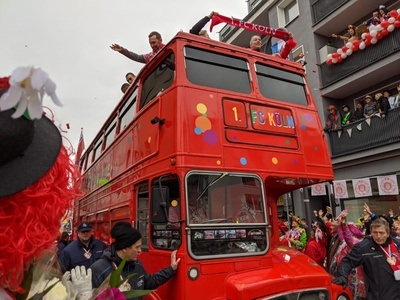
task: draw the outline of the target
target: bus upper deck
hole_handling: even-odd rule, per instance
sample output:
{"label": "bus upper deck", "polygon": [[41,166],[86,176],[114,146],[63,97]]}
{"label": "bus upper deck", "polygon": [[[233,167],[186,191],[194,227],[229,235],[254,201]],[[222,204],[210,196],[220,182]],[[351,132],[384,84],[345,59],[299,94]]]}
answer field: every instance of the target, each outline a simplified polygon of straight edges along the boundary
{"label": "bus upper deck", "polygon": [[163,168],[163,164],[199,168],[205,165],[213,169],[250,170],[266,173],[270,182],[282,187],[282,193],[288,185],[292,189],[324,180],[330,180],[333,176],[330,160],[317,111],[305,79],[303,67],[299,64],[239,47],[179,32],[152,61],[143,68],[132,85],[112,113],[80,161],[81,168],[86,173],[101,174],[101,178],[91,178],[90,182],[85,182],[87,192],[91,191],[125,171],[134,168],[136,172],[150,163],[156,168]]}

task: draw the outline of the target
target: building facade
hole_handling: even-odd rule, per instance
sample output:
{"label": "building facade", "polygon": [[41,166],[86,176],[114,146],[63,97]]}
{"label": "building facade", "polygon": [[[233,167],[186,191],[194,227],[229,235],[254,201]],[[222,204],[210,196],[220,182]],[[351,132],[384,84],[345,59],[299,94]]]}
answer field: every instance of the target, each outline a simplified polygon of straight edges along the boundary
{"label": "building facade", "polygon": [[[357,103],[365,104],[365,96],[388,92],[390,102],[396,101],[400,87],[400,17],[395,13],[400,7],[400,1],[363,0],[248,0],[249,12],[244,21],[276,28],[285,28],[292,33],[298,45],[292,51],[290,59],[303,64],[320,114],[321,121],[324,125],[328,115],[327,107],[334,105],[340,113],[343,105],[348,105],[351,111],[355,111]],[[363,214],[363,206],[366,202],[377,215],[387,214],[389,209],[393,209],[394,214],[400,214],[399,182],[400,178],[400,106],[389,110],[384,118],[381,113],[339,127],[339,129],[324,133],[330,148],[335,180],[324,185],[325,195],[315,196],[311,188],[295,192],[285,198],[287,209],[294,209],[296,214],[309,218],[312,210],[323,208],[327,205],[336,206],[336,211],[350,206],[349,219],[354,221]],[[248,48],[252,32],[226,25],[220,32],[220,40]],[[379,27],[368,27],[374,11],[378,11],[382,5],[388,14],[385,22]],[[263,36],[263,48],[266,53],[273,53],[279,50],[282,42],[274,38]],[[349,44],[347,38],[351,38],[348,32],[349,25],[355,25],[359,36],[355,38],[358,42]],[[303,201],[291,201],[299,196]],[[345,38],[335,38],[331,35],[340,36]]]}

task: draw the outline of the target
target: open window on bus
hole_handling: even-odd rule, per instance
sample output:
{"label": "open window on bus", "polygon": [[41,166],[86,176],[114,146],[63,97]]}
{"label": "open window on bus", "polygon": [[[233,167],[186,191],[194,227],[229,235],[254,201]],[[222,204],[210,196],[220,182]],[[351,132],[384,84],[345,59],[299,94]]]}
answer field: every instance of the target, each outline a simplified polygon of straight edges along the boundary
{"label": "open window on bus", "polygon": [[186,178],[187,220],[191,228],[189,244],[190,253],[195,257],[219,256],[228,256],[253,253],[258,254],[266,252],[268,239],[266,216],[261,180],[256,176],[230,173],[198,172],[193,171],[188,174]]}
{"label": "open window on bus", "polygon": [[174,53],[170,53],[144,80],[141,93],[140,109],[148,103],[153,99],[161,94],[171,86],[175,78],[175,57]]}
{"label": "open window on bus", "polygon": [[306,90],[306,85],[304,77],[302,75],[270,66],[258,63],[256,63],[256,71],[259,88],[263,96],[267,98],[304,106],[308,105]]}
{"label": "open window on bus", "polygon": [[172,174],[165,175],[158,178],[153,181],[151,191],[151,211],[152,233],[152,243],[154,248],[171,249],[177,249],[181,244],[181,206],[180,197],[179,180],[177,176]]}
{"label": "open window on bus", "polygon": [[191,47],[184,47],[186,71],[186,76],[190,82],[198,85],[215,88],[236,92],[247,94],[251,92],[249,69],[248,63],[246,60],[233,57],[223,54],[219,54],[209,51],[198,49]]}
{"label": "open window on bus", "polygon": [[123,105],[119,111],[119,120],[120,118],[119,125],[119,131],[117,132],[122,132],[133,120],[135,116],[136,112],[136,105],[137,101],[138,89],[136,88],[131,95]]}

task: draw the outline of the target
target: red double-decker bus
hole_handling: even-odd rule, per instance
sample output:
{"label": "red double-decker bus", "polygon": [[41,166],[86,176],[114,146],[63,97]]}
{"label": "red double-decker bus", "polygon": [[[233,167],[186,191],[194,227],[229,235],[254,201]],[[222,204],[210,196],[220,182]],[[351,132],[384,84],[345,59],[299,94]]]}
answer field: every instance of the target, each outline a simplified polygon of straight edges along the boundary
{"label": "red double-decker bus", "polygon": [[83,196],[75,201],[73,224],[75,228],[80,221],[90,221],[98,238],[110,243],[109,231],[116,221],[127,220],[140,230],[143,237],[143,253],[140,257],[150,274],[169,264],[171,251],[176,250],[181,260],[176,276],[149,296],[148,299],[338,299],[342,300],[352,298],[346,290],[331,284],[331,276],[321,267],[302,253],[279,245],[277,199],[285,193],[312,184],[333,179],[333,172],[326,144],[321,133],[322,127],[301,65],[262,53],[184,33],[179,33],[141,71],[80,160],[83,177]]}

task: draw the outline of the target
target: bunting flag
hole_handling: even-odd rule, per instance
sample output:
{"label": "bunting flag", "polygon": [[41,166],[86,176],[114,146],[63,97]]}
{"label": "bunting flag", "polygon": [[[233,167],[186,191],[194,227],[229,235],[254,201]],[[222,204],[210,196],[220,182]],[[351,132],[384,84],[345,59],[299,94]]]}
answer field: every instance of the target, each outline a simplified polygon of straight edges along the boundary
{"label": "bunting flag", "polygon": [[360,124],[362,123],[358,124],[356,128],[360,131],[362,131],[362,124]]}
{"label": "bunting flag", "polygon": [[365,121],[370,127],[371,119],[370,118],[366,118]]}
{"label": "bunting flag", "polygon": [[350,138],[352,133],[352,128],[348,128],[350,129],[347,129],[347,132],[349,136]]}
{"label": "bunting flag", "polygon": [[283,59],[286,59],[292,49],[296,47],[297,43],[293,38],[290,32],[281,29],[277,29],[262,25],[255,24],[231,17],[230,18],[219,14],[213,16],[211,20],[210,28],[210,32],[212,32],[213,27],[221,23],[225,23],[232,26],[255,32],[261,35],[265,35],[274,37],[280,39],[284,40],[286,42],[280,54]]}
{"label": "bunting flag", "polygon": [[333,181],[334,192],[335,198],[339,199],[348,198],[348,194],[346,180],[336,180],[338,181]]}
{"label": "bunting flag", "polygon": [[319,196],[326,195],[326,192],[325,183],[320,183],[311,186],[311,195],[314,196]]}
{"label": "bunting flag", "polygon": [[354,192],[355,197],[357,198],[369,196],[372,196],[372,191],[371,187],[370,180],[369,178],[363,178],[359,179],[354,179],[352,180]]}
{"label": "bunting flag", "polygon": [[398,184],[396,175],[387,175],[385,176],[377,176],[377,179],[379,191],[379,195],[398,195],[399,193]]}
{"label": "bunting flag", "polygon": [[342,130],[339,130],[337,131],[338,137],[340,139],[342,134]]}
{"label": "bunting flag", "polygon": [[80,139],[79,140],[76,154],[75,159],[75,165],[79,165],[79,161],[83,151],[85,148],[85,146],[83,134],[83,129],[81,129]]}

